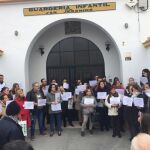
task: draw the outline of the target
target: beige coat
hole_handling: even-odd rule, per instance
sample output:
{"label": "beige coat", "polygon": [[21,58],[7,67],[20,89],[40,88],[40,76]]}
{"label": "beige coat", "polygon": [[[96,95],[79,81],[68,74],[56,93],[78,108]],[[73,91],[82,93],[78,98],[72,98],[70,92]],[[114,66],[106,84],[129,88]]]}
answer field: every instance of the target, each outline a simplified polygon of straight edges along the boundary
{"label": "beige coat", "polygon": [[[117,116],[118,114],[118,109],[120,106],[120,105],[119,103],[119,107],[112,107],[112,106],[108,101],[108,95],[105,101],[106,108],[107,106],[108,108],[108,115],[111,116]],[[120,97],[120,96],[119,95],[119,97]]]}

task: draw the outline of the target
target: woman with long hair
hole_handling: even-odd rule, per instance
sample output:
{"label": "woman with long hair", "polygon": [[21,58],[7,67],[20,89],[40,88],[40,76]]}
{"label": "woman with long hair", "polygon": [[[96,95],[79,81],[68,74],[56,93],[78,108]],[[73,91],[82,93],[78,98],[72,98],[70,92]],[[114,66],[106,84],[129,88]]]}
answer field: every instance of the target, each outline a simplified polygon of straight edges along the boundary
{"label": "woman with long hair", "polygon": [[31,126],[30,111],[26,109],[24,109],[24,104],[26,100],[26,97],[25,97],[22,89],[18,89],[16,92],[16,96],[15,100],[18,105],[19,105],[21,110],[20,113],[20,120],[22,121],[26,121],[27,123],[27,127],[30,128]]}
{"label": "woman with long hair", "polygon": [[[108,132],[109,128],[109,125],[110,121],[109,123],[108,109],[105,105],[105,99],[98,99],[97,97],[96,101],[97,99],[97,105],[96,110],[99,114],[99,119],[100,127],[101,131],[104,131],[105,128]],[[99,95],[98,94],[98,92],[105,92],[107,96],[109,93],[109,89],[105,84],[103,81],[100,81],[98,84],[97,88],[95,92],[95,96]]]}
{"label": "woman with long hair", "polygon": [[53,136],[54,135],[55,125],[55,117],[56,119],[57,126],[58,136],[61,136],[61,132],[62,118],[62,110],[60,109],[56,110],[52,109],[54,105],[55,106],[58,105],[62,102],[60,98],[61,97],[56,97],[57,94],[61,94],[57,92],[58,88],[56,84],[51,84],[49,87],[47,97],[47,103],[49,106],[50,122],[50,136]]}

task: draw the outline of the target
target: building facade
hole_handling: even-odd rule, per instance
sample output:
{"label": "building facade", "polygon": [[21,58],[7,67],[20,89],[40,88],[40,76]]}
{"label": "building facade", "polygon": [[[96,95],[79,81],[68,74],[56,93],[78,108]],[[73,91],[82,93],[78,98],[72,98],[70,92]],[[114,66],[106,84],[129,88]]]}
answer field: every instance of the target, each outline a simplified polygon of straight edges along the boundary
{"label": "building facade", "polygon": [[[0,62],[0,73],[4,74],[8,87],[10,87],[14,81],[20,83],[25,90],[29,89],[34,81],[40,81],[41,78],[49,78],[52,73],[52,68],[59,68],[58,74],[65,74],[65,69],[60,72],[60,69],[65,68],[75,68],[74,70],[78,70],[79,74],[83,72],[90,77],[89,68],[89,63],[95,70],[101,70],[98,74],[106,75],[107,79],[112,79],[116,76],[120,78],[123,83],[126,84],[129,77],[133,77],[138,81],[141,74],[141,70],[145,68],[150,68],[150,48],[143,45],[150,35],[150,15],[147,0],[144,0],[143,4],[136,3],[132,4],[127,0],[93,0],[92,2],[88,0],[66,0],[22,1],[7,1],[0,0],[0,47],[1,51]],[[66,72],[64,79],[68,77]],[[89,56],[90,62],[86,61]],[[80,53],[76,52],[77,48]],[[66,66],[62,66],[65,62]],[[96,65],[100,67],[96,69]],[[85,66],[83,70],[81,66]],[[81,75],[77,75],[79,79]],[[77,64],[74,66],[74,61]],[[72,77],[69,79],[76,79]],[[51,77],[55,77],[55,74]]]}

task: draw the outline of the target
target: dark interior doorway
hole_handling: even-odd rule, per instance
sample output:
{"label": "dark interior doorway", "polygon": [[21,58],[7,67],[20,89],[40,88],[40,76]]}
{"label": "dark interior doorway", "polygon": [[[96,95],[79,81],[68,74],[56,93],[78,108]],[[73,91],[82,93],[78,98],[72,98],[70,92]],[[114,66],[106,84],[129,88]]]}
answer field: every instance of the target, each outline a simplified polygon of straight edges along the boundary
{"label": "dark interior doorway", "polygon": [[92,42],[87,39],[79,37],[71,37],[62,40],[57,43],[51,50],[48,56],[47,61],[46,69],[47,71],[47,80],[49,84],[53,78],[54,79],[60,84],[62,84],[63,79],[67,79],[68,80],[71,87],[74,87],[74,84],[75,80],[80,79],[85,82],[94,78],[95,75],[105,76],[104,65],[104,60],[101,52],[99,48]]}

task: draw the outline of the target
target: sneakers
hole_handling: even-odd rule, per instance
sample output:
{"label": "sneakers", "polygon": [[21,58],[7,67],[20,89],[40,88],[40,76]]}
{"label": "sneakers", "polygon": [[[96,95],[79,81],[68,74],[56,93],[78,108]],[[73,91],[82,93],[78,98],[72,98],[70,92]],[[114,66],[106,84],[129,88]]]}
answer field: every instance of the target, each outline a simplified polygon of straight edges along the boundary
{"label": "sneakers", "polygon": [[71,122],[69,125],[73,127],[74,127],[74,126]]}
{"label": "sneakers", "polygon": [[113,134],[112,137],[116,137],[116,134]]}
{"label": "sneakers", "polygon": [[58,136],[61,136],[61,131],[58,131]]}
{"label": "sneakers", "polygon": [[[118,133],[118,138],[121,138],[122,136],[123,135],[119,134]],[[115,134],[113,134],[112,137],[116,137],[117,135]]]}
{"label": "sneakers", "polygon": [[54,131],[51,131],[50,134],[51,138],[54,134]]}
{"label": "sneakers", "polygon": [[82,137],[85,136],[85,132],[83,131],[81,131],[81,135]]}
{"label": "sneakers", "polygon": [[118,137],[121,138],[123,136],[120,134],[118,134]]}

